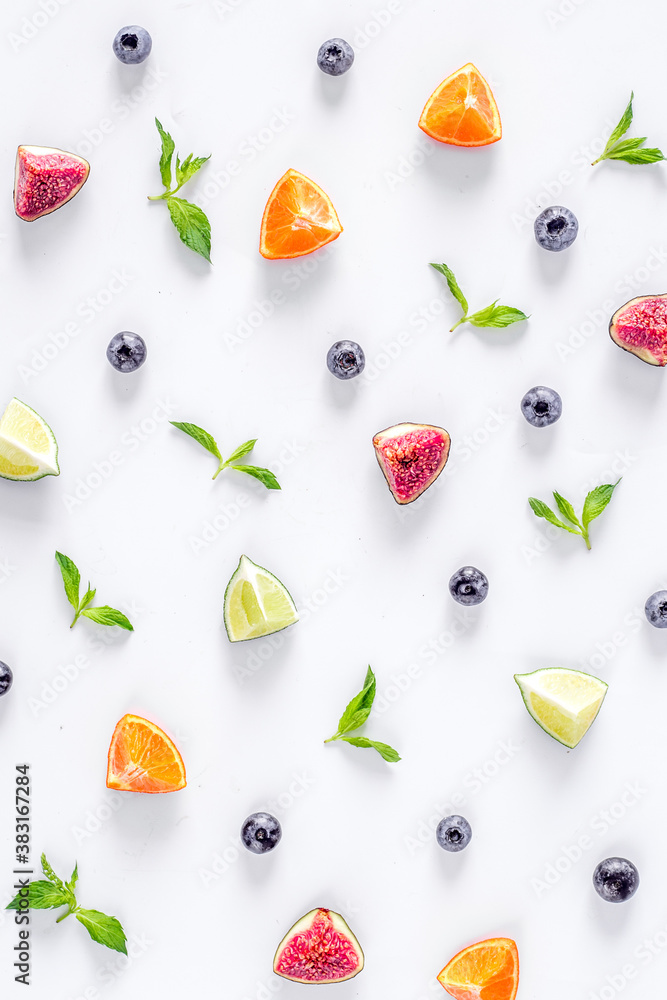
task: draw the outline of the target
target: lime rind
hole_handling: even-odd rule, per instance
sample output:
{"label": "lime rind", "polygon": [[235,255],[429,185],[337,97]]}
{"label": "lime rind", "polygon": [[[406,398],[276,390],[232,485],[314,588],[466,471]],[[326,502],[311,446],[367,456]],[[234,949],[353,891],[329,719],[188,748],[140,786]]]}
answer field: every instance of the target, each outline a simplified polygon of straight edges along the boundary
{"label": "lime rind", "polygon": [[[51,428],[41,416],[32,408],[19,399],[14,397],[8,404],[0,420],[0,451],[2,451],[2,443],[6,443],[7,447],[32,461],[37,471],[30,475],[15,475],[9,472],[0,472],[0,477],[12,481],[28,482],[35,481],[50,475],[56,476],[60,474],[58,459],[58,445],[54,434]],[[14,436],[3,433],[2,426],[5,416],[12,406],[18,406],[32,416],[37,424],[42,428],[52,447],[47,455],[35,452]]]}
{"label": "lime rind", "polygon": [[[276,576],[265,568],[253,562],[250,558],[242,554],[238,565],[225,590],[223,606],[223,619],[228,637],[231,642],[246,641],[255,638],[260,638],[283,630],[299,620],[299,615],[294,602],[288,590]],[[244,583],[249,586],[244,595],[242,590],[240,599],[247,610],[258,611],[264,623],[264,628],[258,624],[255,628],[250,627],[245,634],[239,634],[231,620],[231,602],[239,585],[243,588]],[[283,606],[278,621],[271,615],[271,609],[267,607],[267,601],[262,599],[261,578],[269,582],[273,594]],[[285,606],[288,612],[286,617]]]}
{"label": "lime rind", "polygon": [[[576,747],[596,719],[608,689],[607,683],[595,676],[567,668],[554,667],[540,669],[528,674],[515,674],[514,678],[520,690],[526,708],[533,719],[546,733],[570,750]],[[537,712],[532,702],[532,696],[540,701],[556,720],[560,717],[563,723],[559,729],[546,723],[544,716]],[[578,695],[578,699],[571,697],[569,705],[565,697],[556,697],[559,686],[562,694],[567,694],[568,680],[571,694]],[[570,738],[565,737],[569,730]]]}

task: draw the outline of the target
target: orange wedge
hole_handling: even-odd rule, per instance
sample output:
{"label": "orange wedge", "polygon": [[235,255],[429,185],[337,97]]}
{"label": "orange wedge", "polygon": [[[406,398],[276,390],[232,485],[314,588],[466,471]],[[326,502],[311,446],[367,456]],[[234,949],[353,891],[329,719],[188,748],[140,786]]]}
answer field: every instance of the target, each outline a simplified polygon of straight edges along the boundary
{"label": "orange wedge", "polygon": [[492,938],[472,945],[458,953],[445,967],[438,976],[438,980],[447,992],[458,1000],[514,1000],[517,994],[519,978],[519,963],[517,946],[513,940],[508,938]]}
{"label": "orange wedge", "polygon": [[138,792],[157,793],[175,791],[186,786],[185,767],[179,751],[172,741],[158,726],[143,718],[128,714],[119,721],[114,731],[108,753],[107,788]]}
{"label": "orange wedge", "polygon": [[286,259],[306,255],[336,239],[343,230],[331,200],[317,184],[296,170],[289,169],[278,182],[269,196],[262,219],[260,239],[260,254],[267,259]]}
{"label": "orange wedge", "polygon": [[419,121],[419,127],[432,138],[444,143],[468,147],[488,145],[498,141],[502,135],[502,128],[497,105],[488,83],[472,63],[468,63],[442,82],[427,101]]}

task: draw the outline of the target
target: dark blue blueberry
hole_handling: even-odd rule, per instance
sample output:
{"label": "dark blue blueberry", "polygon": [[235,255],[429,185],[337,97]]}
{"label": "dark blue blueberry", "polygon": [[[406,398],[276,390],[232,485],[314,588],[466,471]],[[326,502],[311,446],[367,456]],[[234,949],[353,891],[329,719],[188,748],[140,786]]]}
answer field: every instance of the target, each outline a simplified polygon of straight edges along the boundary
{"label": "dark blue blueberry", "polygon": [[13,673],[9,666],[0,660],[0,696],[1,696],[7,693],[11,687],[13,682]]}
{"label": "dark blue blueberry", "polygon": [[347,41],[341,38],[332,38],[323,43],[318,51],[317,62],[320,69],[328,75],[337,76],[341,75],[348,71],[354,62],[354,51]]}
{"label": "dark blue blueberry", "polygon": [[122,63],[129,64],[140,64],[149,56],[152,46],[152,40],[148,31],[139,25],[130,25],[120,29],[113,40],[113,52]]}
{"label": "dark blue blueberry", "polygon": [[633,896],[639,885],[639,874],[636,866],[626,859],[617,857],[612,857],[604,860],[596,866],[593,876],[594,888],[601,898],[609,902],[622,902]]}
{"label": "dark blue blueberry", "polygon": [[657,628],[667,628],[667,591],[663,590],[650,595],[645,604],[645,615],[650,624]]}
{"label": "dark blue blueberry", "polygon": [[343,340],[333,344],[327,354],[327,366],[330,372],[339,379],[345,380],[353,378],[360,374],[365,366],[365,355],[359,344],[348,340]]}
{"label": "dark blue blueberry", "polygon": [[138,335],[128,331],[124,331],[115,335],[110,342],[106,352],[107,358],[112,366],[118,371],[124,373],[134,372],[144,364],[147,352],[144,340]]}
{"label": "dark blue blueberry", "polygon": [[244,846],[250,851],[259,855],[270,851],[278,845],[282,835],[281,825],[278,820],[270,814],[265,812],[251,814],[244,822],[241,829],[241,838]]}
{"label": "dark blue blueberry", "polygon": [[441,820],[436,830],[436,838],[439,845],[445,850],[449,852],[459,852],[469,845],[472,835],[472,831],[470,825],[466,819],[458,815],[451,815]]}
{"label": "dark blue blueberry", "polygon": [[575,215],[567,208],[560,206],[551,206],[543,211],[536,219],[534,225],[534,232],[537,243],[545,250],[557,252],[568,248],[576,239],[578,231],[578,221]]}
{"label": "dark blue blueberry", "polygon": [[478,569],[471,566],[465,566],[454,573],[449,582],[449,591],[454,600],[465,606],[473,606],[482,603],[488,595],[488,578]]}
{"label": "dark blue blueberry", "polygon": [[558,420],[562,413],[562,400],[559,394],[554,390],[545,386],[535,386],[526,393],[521,401],[521,410],[526,420],[533,426],[541,428],[552,424]]}

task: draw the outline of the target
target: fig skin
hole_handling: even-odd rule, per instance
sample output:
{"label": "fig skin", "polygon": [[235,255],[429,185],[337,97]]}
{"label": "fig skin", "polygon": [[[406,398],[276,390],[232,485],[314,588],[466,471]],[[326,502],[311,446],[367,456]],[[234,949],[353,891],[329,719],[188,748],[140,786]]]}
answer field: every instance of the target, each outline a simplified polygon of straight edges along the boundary
{"label": "fig skin", "polygon": [[[642,361],[653,366],[662,367],[667,366],[667,293],[638,296],[625,303],[612,316],[609,325],[610,337],[617,346],[634,355]],[[628,318],[634,321],[627,322]]]}
{"label": "fig skin", "polygon": [[52,213],[74,198],[86,182],[90,172],[90,164],[82,156],[56,148],[25,145],[20,145],[17,150],[15,171],[14,194],[15,214],[24,221],[31,222]]}

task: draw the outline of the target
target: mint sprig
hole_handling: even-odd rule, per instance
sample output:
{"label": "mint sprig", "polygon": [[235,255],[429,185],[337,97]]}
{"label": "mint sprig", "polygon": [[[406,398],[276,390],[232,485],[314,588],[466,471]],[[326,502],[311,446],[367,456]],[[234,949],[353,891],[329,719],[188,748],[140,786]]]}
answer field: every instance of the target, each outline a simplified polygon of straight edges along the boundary
{"label": "mint sprig", "polygon": [[376,692],[376,679],[370,665],[366,675],[363,688],[349,703],[345,709],[339,721],[336,733],[323,742],[327,743],[337,740],[341,740],[357,747],[375,749],[387,762],[397,762],[401,760],[400,755],[389,745],[358,736],[350,736],[349,733],[356,731],[367,721],[371,711]]}
{"label": "mint sprig", "polygon": [[[99,911],[84,909],[78,905],[75,891],[78,878],[78,865],[76,865],[69,882],[63,882],[53,871],[44,854],[41,857],[42,870],[46,878],[42,880],[30,881],[28,888],[29,909],[45,909],[67,907],[66,911],[57,918],[56,924],[71,915],[75,915],[77,919],[86,929],[93,940],[111,949],[127,955],[126,936],[121,924],[116,917],[107,915]],[[18,893],[5,908],[9,910],[18,910],[21,897]]]}
{"label": "mint sprig", "polygon": [[[171,135],[165,131],[156,117],[155,121],[161,140],[161,152],[159,164],[160,173],[165,192],[158,196],[148,196],[151,201],[165,200],[173,223],[183,243],[211,263],[211,230],[208,218],[200,207],[176,196],[178,192],[201,168],[210,157],[195,157],[191,153],[181,162],[177,154],[174,172],[172,165],[175,144]],[[175,183],[173,177],[175,173]]]}
{"label": "mint sprig", "polygon": [[530,317],[520,310],[512,307],[497,304],[499,300],[495,300],[491,305],[470,315],[468,302],[459,285],[452,270],[445,264],[430,263],[430,265],[445,277],[450,291],[462,308],[464,315],[450,330],[451,333],[460,325],[467,322],[476,327],[483,328],[504,328],[520,321],[526,320]]}
{"label": "mint sprig", "polygon": [[551,508],[544,502],[533,497],[529,498],[529,503],[536,516],[546,519],[550,523],[570,533],[581,536],[590,550],[589,526],[592,520],[600,516],[609,503],[616,487],[621,480],[620,479],[614,484],[603,484],[595,488],[588,493],[584,502],[581,519],[578,518],[571,503],[554,490],[553,495],[558,509],[565,521],[561,520]]}
{"label": "mint sprig", "polygon": [[251,465],[240,464],[239,460],[245,457],[255,446],[257,439],[251,439],[238,446],[225,461],[222,456],[215,440],[208,432],[193,423],[185,422],[170,421],[171,424],[191,437],[218,459],[218,467],[211,479],[215,480],[221,471],[226,468],[232,468],[258,479],[267,489],[280,490],[281,486],[275,476],[269,469]]}
{"label": "mint sprig", "polygon": [[657,162],[666,159],[659,148],[645,148],[646,136],[627,140],[622,138],[628,130],[633,120],[633,105],[634,93],[632,92],[629,102],[619,122],[612,132],[602,153],[591,165],[595,165],[605,159],[619,160],[636,165],[643,165]]}
{"label": "mint sprig", "polygon": [[90,607],[96,595],[96,590],[91,588],[89,582],[84,596],[80,600],[80,573],[76,565],[68,556],[56,551],[55,557],[61,572],[66,597],[76,612],[69,628],[73,628],[77,621],[82,616],[104,626],[118,626],[128,631],[133,631],[133,627],[128,618],[119,610],[106,606]]}

